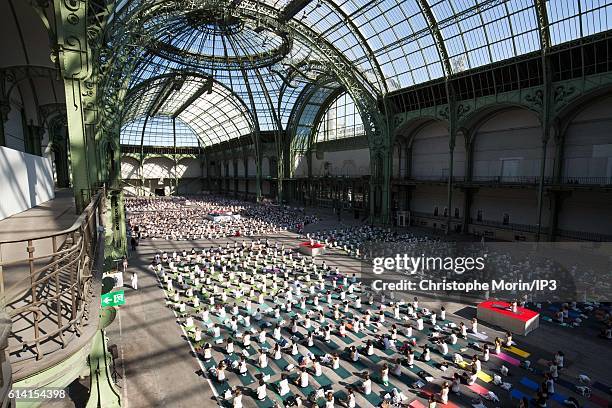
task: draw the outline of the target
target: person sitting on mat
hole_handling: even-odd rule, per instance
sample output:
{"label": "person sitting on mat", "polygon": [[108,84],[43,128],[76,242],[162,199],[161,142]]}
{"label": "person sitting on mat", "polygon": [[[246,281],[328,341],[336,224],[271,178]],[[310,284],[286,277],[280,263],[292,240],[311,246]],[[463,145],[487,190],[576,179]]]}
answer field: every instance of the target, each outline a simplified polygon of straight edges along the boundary
{"label": "person sitting on mat", "polygon": [[258,385],[256,392],[257,398],[260,402],[261,401],[265,400],[267,397],[267,387],[265,381],[261,378],[259,381],[259,387]]}
{"label": "person sitting on mat", "polygon": [[242,393],[240,389],[238,388],[236,388],[236,390],[234,392],[232,404],[232,408],[241,408],[243,407],[242,400]]}
{"label": "person sitting on mat", "polygon": [[372,391],[372,382],[369,373],[365,373],[364,378],[362,382],[361,389],[364,395],[370,395]]}
{"label": "person sitting on mat", "polygon": [[453,375],[453,379],[451,385],[451,391],[456,394],[459,394],[460,392],[460,386],[461,380],[460,382],[461,377],[460,377],[459,373],[455,372]]}
{"label": "person sitting on mat", "polygon": [[477,375],[478,371],[477,372],[476,367],[473,366],[470,371],[466,371],[463,376],[464,381],[465,381],[468,386],[475,384],[475,383],[477,379]]}
{"label": "person sitting on mat", "polygon": [[446,404],[448,403],[450,387],[449,388],[449,383],[446,381],[444,381],[440,392],[438,395],[439,399],[442,404]]}

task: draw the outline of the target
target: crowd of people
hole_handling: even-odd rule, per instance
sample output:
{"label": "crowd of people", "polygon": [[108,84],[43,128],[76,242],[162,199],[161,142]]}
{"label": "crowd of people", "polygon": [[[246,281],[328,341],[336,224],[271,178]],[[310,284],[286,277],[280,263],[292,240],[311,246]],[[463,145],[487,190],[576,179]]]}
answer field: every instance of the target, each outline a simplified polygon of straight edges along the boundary
{"label": "crowd of people", "polygon": [[[417,395],[426,401],[430,407],[443,406],[451,400],[464,406],[486,407],[488,403],[505,406],[547,406],[562,397],[562,405],[580,407],[579,396],[560,396],[557,381],[563,375],[565,360],[563,351],[551,351],[544,364],[527,361],[510,332],[492,339],[482,331],[476,319],[466,320],[446,312],[444,308],[429,311],[416,297],[410,301],[395,301],[383,293],[373,293],[355,276],[269,241],[253,240],[249,242],[229,244],[198,250],[156,254],[150,266],[157,274],[166,293],[169,306],[175,310],[217,391],[227,406],[243,407],[245,397],[287,406],[302,406],[308,402],[327,407],[397,406],[406,405]],[[517,379],[528,376],[531,395],[514,388],[524,386]]]}
{"label": "crowd of people", "polygon": [[[276,233],[280,231],[299,231],[307,224],[317,222],[317,216],[306,215],[303,209],[267,204],[259,204],[211,195],[200,197],[181,197],[127,198],[125,204],[129,219],[129,227],[133,235],[137,235],[137,239],[195,240],[200,239],[212,239],[231,236],[257,236]],[[223,220],[217,221],[212,218],[221,215],[228,215]]]}

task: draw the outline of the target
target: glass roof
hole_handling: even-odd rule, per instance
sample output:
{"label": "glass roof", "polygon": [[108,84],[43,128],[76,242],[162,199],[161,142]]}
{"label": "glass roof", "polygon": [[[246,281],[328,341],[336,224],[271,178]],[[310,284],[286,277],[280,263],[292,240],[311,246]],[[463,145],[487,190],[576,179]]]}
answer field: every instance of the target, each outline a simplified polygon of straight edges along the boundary
{"label": "glass roof", "polygon": [[[139,12],[162,4],[168,7],[142,24],[143,36],[152,39],[141,51],[140,61],[130,82],[132,88],[159,75],[187,70],[210,76],[231,91],[251,113],[252,126],[265,131],[288,127],[290,115],[306,86],[322,75],[340,75],[333,72],[322,73],[307,69],[297,74],[293,68],[324,60],[327,56],[307,43],[306,36],[330,44],[348,60],[365,87],[380,95],[442,77],[446,74],[440,50],[436,47],[435,34],[439,32],[452,74],[540,50],[540,30],[534,0],[328,0],[193,0],[186,2],[175,0],[121,0],[112,21],[116,24],[123,24]],[[551,45],[555,45],[612,29],[612,0],[545,0]],[[250,127],[241,122],[234,125],[225,122],[234,116],[203,120],[186,112],[182,118],[207,145],[239,136]],[[282,32],[257,20],[241,18],[241,9],[271,15],[287,15],[289,19]],[[135,120],[146,112],[146,108],[128,108],[141,114],[126,114],[126,119]],[[138,104],[148,104],[146,97]],[[238,121],[246,115],[236,115]]]}
{"label": "glass roof", "polygon": [[[254,125],[249,109],[231,90],[207,77],[182,77],[164,76],[143,84],[131,95],[126,107],[121,138],[121,144],[133,144],[136,139],[133,130],[145,128],[144,136],[142,141],[143,145],[162,146],[173,145],[172,116],[190,128],[196,139],[185,146],[197,146],[197,139],[203,147],[223,142],[249,134],[253,131]],[[149,122],[159,127],[167,128],[170,121],[169,134],[165,137],[149,136]],[[157,142],[167,142],[161,145]]]}

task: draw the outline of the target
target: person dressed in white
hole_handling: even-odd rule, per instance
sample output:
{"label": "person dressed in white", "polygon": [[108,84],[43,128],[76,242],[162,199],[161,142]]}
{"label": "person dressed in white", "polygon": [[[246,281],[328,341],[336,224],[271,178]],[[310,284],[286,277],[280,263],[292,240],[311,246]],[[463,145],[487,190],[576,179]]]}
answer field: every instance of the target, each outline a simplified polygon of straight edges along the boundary
{"label": "person dressed in white", "polygon": [[474,355],[472,359],[472,365],[474,369],[475,369],[477,373],[481,371],[481,363],[477,355]]}
{"label": "person dressed in white", "polygon": [[258,358],[259,367],[262,368],[262,369],[267,367],[268,365],[268,358],[266,353],[262,350]]}
{"label": "person dressed in white", "polygon": [[281,379],[278,385],[279,387],[279,396],[283,396],[289,393],[290,389],[288,385],[288,381],[287,377],[283,374],[282,373],[281,378]]}
{"label": "person dressed in white", "polygon": [[451,385],[451,391],[456,394],[459,394],[460,390],[460,377],[458,373],[454,373],[453,378]]}
{"label": "person dressed in white", "polygon": [[332,364],[332,369],[335,370],[339,369],[340,365],[340,359],[337,353],[336,353],[332,356],[331,360]]}
{"label": "person dressed in white", "polygon": [[278,360],[282,358],[282,350],[280,346],[281,345],[277,343],[274,348],[274,353],[273,358],[276,360]]}
{"label": "person dressed in white", "polygon": [[247,367],[246,362],[245,356],[241,356],[239,364],[239,372],[241,376],[246,376],[246,375],[248,371]]}
{"label": "person dressed in white", "polygon": [[305,368],[302,368],[300,373],[299,376],[299,386],[303,388],[308,387],[309,381],[308,373]]}
{"label": "person dressed in white", "polygon": [[385,363],[382,368],[381,371],[381,379],[385,387],[387,387],[389,384],[389,368],[387,364]]}
{"label": "person dressed in white", "polygon": [[234,393],[234,395],[232,407],[235,408],[241,408],[243,407],[242,400],[242,393],[240,389],[238,388],[237,388]]}
{"label": "person dressed in white", "polygon": [[392,372],[394,376],[399,377],[401,377],[402,373],[401,366],[401,360],[402,359],[398,358],[395,360],[395,364]]}
{"label": "person dressed in white", "polygon": [[332,391],[331,391],[327,393],[325,401],[325,408],[334,408],[334,396]]}
{"label": "person dressed in white", "polygon": [[562,351],[558,351],[555,355],[555,362],[557,363],[558,369],[563,369],[564,365],[564,354]]}
{"label": "person dressed in white", "polygon": [[267,396],[267,388],[266,383],[262,380],[259,381],[259,385],[257,388],[257,399],[261,401],[265,400]]}
{"label": "person dressed in white", "polygon": [[354,392],[352,388],[349,388],[348,390],[348,394],[346,400],[346,404],[347,408],[355,408],[356,406],[356,398],[354,394]]}
{"label": "person dressed in white", "polygon": [[364,379],[362,383],[362,390],[364,395],[370,395],[372,391],[372,382],[368,373],[366,373]]}
{"label": "person dressed in white", "polygon": [[313,364],[314,374],[314,376],[318,377],[322,375],[322,367],[319,360],[317,359],[316,358]]}
{"label": "person dressed in white", "polygon": [[467,338],[467,328],[463,322],[460,322],[460,333],[462,338]]}
{"label": "person dressed in white", "polygon": [[449,390],[450,390],[448,382],[445,381],[442,386],[442,388],[439,395],[440,401],[443,404],[447,404],[448,402]]}
{"label": "person dressed in white", "polygon": [[444,341],[440,341],[439,346],[439,352],[444,356],[446,356],[448,353],[448,346],[446,342]]}
{"label": "person dressed in white", "polygon": [[207,361],[211,359],[212,357],[212,348],[209,342],[204,345],[203,351],[204,353],[204,360]]}
{"label": "person dressed in white", "polygon": [[410,368],[412,368],[414,365],[414,352],[410,349],[408,352],[408,359],[407,363]]}
{"label": "person dressed in white", "polygon": [[428,346],[426,345],[422,348],[424,349],[421,357],[423,361],[427,362],[431,360],[430,350]]}
{"label": "person dressed in white", "polygon": [[138,286],[138,278],[136,272],[133,272],[131,278],[131,285],[134,290],[137,290]]}
{"label": "person dressed in white", "polygon": [[222,360],[217,367],[217,380],[218,382],[222,382],[225,381],[226,378],[225,373],[225,364]]}

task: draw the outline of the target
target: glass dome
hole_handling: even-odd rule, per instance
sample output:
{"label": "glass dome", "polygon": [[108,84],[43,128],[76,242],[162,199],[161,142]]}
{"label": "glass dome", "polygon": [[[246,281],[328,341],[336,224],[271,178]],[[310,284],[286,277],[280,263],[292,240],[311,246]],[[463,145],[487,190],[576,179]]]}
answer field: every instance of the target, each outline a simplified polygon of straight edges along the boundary
{"label": "glass dome", "polygon": [[[247,22],[213,8],[202,8],[184,12],[165,13],[153,19],[150,26],[157,35],[148,47],[148,51],[189,68],[198,68],[232,70],[260,68],[271,65],[281,60],[291,50],[291,42],[286,33],[272,31],[263,27],[258,27],[251,22]],[[158,27],[165,27],[162,31],[157,30]]]}

